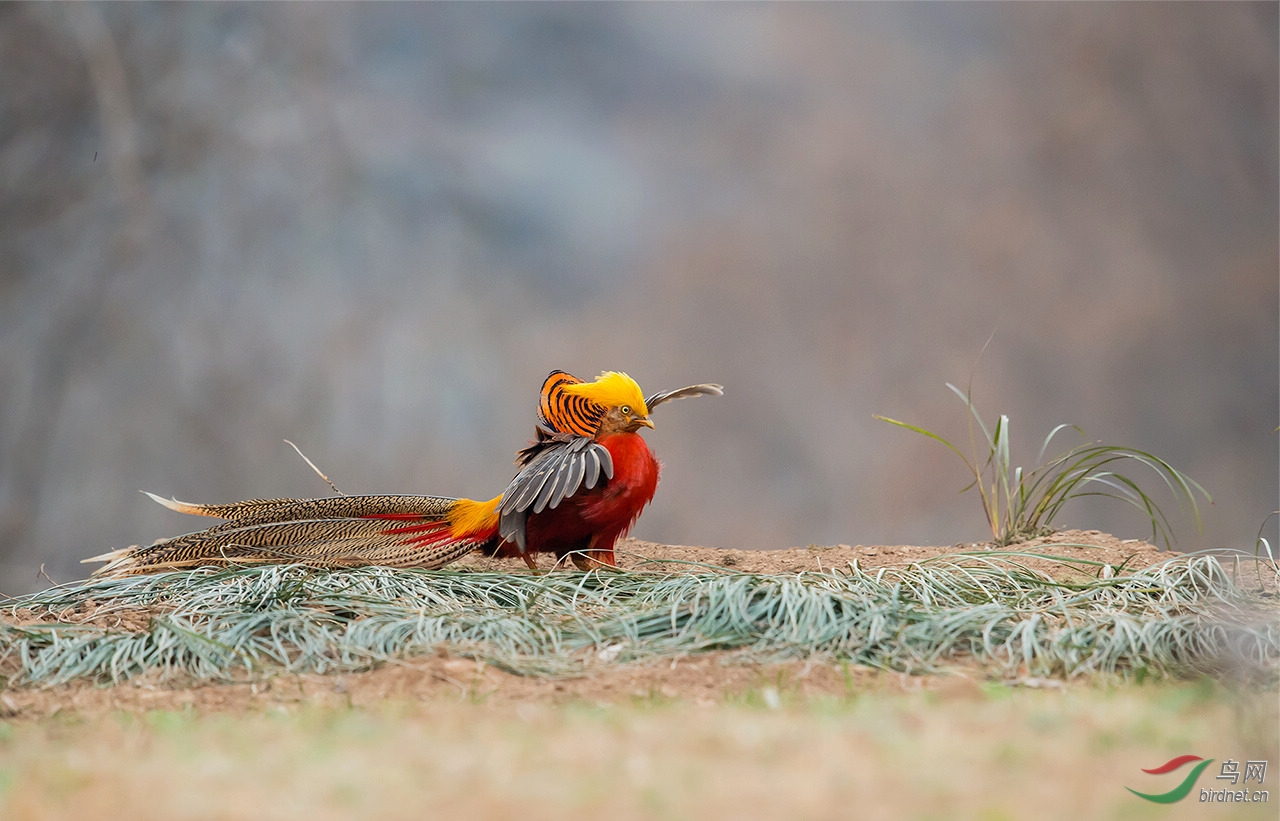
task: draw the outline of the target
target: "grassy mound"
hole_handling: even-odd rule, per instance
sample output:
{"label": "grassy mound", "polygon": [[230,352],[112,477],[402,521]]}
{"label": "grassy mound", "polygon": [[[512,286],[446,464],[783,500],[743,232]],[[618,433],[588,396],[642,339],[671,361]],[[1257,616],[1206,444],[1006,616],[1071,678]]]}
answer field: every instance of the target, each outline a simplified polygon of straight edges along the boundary
{"label": "grassy mound", "polygon": [[[119,681],[151,670],[206,681],[244,680],[281,670],[297,672],[356,671],[395,659],[433,653],[441,647],[527,675],[575,675],[595,664],[731,649],[757,659],[825,655],[863,665],[906,672],[928,672],[948,663],[977,660],[997,673],[1063,677],[1102,673],[1142,677],[1223,672],[1274,679],[1280,654],[1280,614],[1237,586],[1214,556],[1181,557],[1123,576],[1095,563],[1057,557],[1009,553],[942,556],[900,569],[863,570],[856,562],[843,571],[768,576],[689,567],[678,573],[645,572],[524,574],[367,568],[323,573],[298,566],[182,572],[74,583],[4,602],[0,624],[0,672],[11,686],[56,684],[77,680]],[[1068,563],[1078,571],[1070,582],[1031,568],[1020,557]]]}

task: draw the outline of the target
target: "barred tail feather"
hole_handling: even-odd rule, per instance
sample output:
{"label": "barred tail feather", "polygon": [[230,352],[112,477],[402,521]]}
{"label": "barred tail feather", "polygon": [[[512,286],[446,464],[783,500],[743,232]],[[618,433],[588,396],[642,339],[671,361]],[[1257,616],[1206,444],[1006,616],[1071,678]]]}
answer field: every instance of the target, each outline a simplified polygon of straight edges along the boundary
{"label": "barred tail feather", "polygon": [[96,556],[84,562],[106,562],[93,575],[118,576],[202,566],[274,563],[300,563],[322,568],[376,565],[399,567],[439,568],[478,548],[489,546],[497,537],[496,500],[484,503],[441,497],[417,496],[346,496],[317,499],[254,500],[228,505],[196,505],[153,497],[172,510],[231,519],[202,531]]}
{"label": "barred tail feather", "polygon": [[172,510],[190,514],[232,520],[218,527],[224,527],[236,521],[241,524],[274,522],[303,519],[361,518],[373,516],[394,517],[420,517],[430,520],[443,519],[459,500],[447,497],[404,495],[380,495],[342,496],[308,499],[258,499],[226,504],[196,504],[166,499],[147,493],[156,501]]}
{"label": "barred tail feather", "polygon": [[248,514],[277,506],[285,502],[290,502],[296,500],[248,500],[230,504],[215,505],[188,503],[172,498],[167,499],[148,491],[140,491],[153,500],[171,510],[185,514],[227,519],[237,518]]}

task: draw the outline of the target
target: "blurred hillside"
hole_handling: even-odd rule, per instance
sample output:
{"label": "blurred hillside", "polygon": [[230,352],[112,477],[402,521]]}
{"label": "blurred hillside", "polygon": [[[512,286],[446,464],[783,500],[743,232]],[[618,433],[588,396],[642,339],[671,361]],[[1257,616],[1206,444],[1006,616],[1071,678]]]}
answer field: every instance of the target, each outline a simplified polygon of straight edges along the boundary
{"label": "blurred hillside", "polygon": [[[941,448],[870,418],[882,412],[964,439],[964,410],[943,384],[973,382],[979,408],[1010,414],[1025,465],[1054,424],[1074,421],[1092,438],[1148,449],[1190,473],[1216,496],[1201,533],[1179,516],[1180,547],[1248,545],[1277,501],[1277,143],[1277,8],[1274,3],[1003,5],[156,4],[0,6],[0,592],[13,593],[84,573],[78,558],[198,527],[137,494],[139,487],[197,502],[329,492],[281,440],[291,438],[346,492],[414,492],[490,497],[510,479],[512,454],[532,434],[536,392],[547,371],[627,370],[649,391],[705,380],[725,383],[726,397],[671,405],[648,438],[668,470],[635,535],[657,541],[745,548],[830,543],[944,543],[981,538],[985,528],[958,461]],[[1140,517],[1113,504],[1068,508],[1062,523],[1146,536]]]}

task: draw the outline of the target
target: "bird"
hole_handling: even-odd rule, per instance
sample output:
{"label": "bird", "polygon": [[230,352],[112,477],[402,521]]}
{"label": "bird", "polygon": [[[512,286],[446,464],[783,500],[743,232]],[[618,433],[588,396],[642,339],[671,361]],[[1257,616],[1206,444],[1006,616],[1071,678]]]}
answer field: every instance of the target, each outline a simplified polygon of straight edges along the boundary
{"label": "bird", "polygon": [[633,378],[619,371],[605,371],[590,383],[558,369],[547,376],[540,391],[534,439],[516,453],[517,472],[502,493],[487,501],[428,495],[346,495],[306,499],[254,499],[228,504],[194,504],[146,492],[153,500],[176,512],[226,520],[205,530],[112,551],[82,561],[105,563],[92,575],[114,577],[202,567],[293,563],[324,569],[376,566],[438,569],[473,551],[492,557],[521,558],[535,572],[539,553],[552,553],[559,565],[566,556],[581,570],[617,566],[614,545],[633,525],[655,494],[661,466],[638,431],[653,427],[651,411],[670,400],[702,395],[723,395],[723,385],[704,383],[645,396]]}

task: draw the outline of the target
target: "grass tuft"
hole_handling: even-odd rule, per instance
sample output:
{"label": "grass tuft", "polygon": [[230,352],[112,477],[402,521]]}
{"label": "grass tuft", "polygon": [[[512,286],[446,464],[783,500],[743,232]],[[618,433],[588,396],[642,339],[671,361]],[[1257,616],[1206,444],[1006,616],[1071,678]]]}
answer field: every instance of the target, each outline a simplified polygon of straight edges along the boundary
{"label": "grass tuft", "polygon": [[[989,428],[973,405],[970,394],[949,383],[947,387],[961,399],[969,411],[971,450],[969,457],[946,438],[922,427],[879,415],[874,418],[927,437],[947,447],[963,461],[973,479],[961,492],[976,488],[994,540],[1002,546],[1054,533],[1053,523],[1064,506],[1074,499],[1095,496],[1112,498],[1132,506],[1147,516],[1152,528],[1151,541],[1163,540],[1167,548],[1172,546],[1172,529],[1163,510],[1133,477],[1116,471],[1123,465],[1145,468],[1160,478],[1181,507],[1185,503],[1200,528],[1197,494],[1212,503],[1211,497],[1198,483],[1153,454],[1126,447],[1093,443],[1079,444],[1045,462],[1044,456],[1055,437],[1068,428],[1084,435],[1075,425],[1063,424],[1056,426],[1043,441],[1034,469],[1027,471],[1013,464],[1009,443],[1010,417],[1001,415],[993,428]],[[987,454],[980,458],[975,423]]]}

